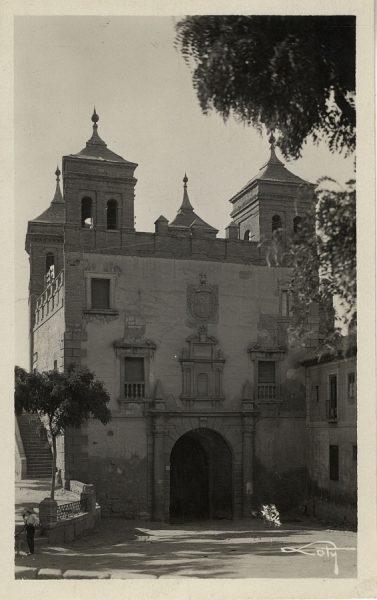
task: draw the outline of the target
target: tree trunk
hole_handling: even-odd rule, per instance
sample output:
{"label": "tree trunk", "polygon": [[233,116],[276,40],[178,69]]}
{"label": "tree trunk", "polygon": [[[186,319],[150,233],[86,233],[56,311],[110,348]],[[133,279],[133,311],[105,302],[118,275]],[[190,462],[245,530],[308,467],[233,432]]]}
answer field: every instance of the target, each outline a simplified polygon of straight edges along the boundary
{"label": "tree trunk", "polygon": [[52,464],[51,485],[51,494],[50,496],[53,501],[54,499],[55,488],[56,468],[56,436],[52,435]]}

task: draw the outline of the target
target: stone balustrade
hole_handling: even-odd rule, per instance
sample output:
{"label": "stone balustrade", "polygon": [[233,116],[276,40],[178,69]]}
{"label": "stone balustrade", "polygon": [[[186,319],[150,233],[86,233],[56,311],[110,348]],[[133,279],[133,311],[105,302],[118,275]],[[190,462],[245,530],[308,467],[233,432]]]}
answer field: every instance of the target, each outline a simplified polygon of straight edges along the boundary
{"label": "stone balustrade", "polygon": [[47,287],[41,295],[37,299],[35,313],[35,327],[39,326],[57,310],[63,306],[64,294],[64,270],[62,270],[52,282]]}

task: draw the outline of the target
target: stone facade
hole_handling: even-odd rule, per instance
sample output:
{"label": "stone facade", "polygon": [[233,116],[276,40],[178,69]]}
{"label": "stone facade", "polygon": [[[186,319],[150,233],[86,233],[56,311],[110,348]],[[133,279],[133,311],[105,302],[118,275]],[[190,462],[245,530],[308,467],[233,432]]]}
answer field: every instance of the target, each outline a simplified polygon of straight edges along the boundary
{"label": "stone facade", "polygon": [[[135,231],[133,206],[136,165],[111,152],[97,134],[98,115],[93,114],[93,136],[80,153],[63,157],[64,201],[60,193],[59,174],[56,193],[49,209],[29,224],[26,247],[30,255],[31,364],[39,370],[67,368],[70,363],[87,366],[103,381],[111,396],[112,421],[106,426],[91,420],[80,430],[66,430],[61,471],[66,482],[72,479],[94,484],[103,514],[153,519],[248,516],[267,480],[304,473],[308,460],[305,394],[305,368],[301,365],[302,352],[289,347],[287,330],[291,319],[287,305],[290,271],[284,251],[295,235],[296,218],[313,206],[313,188],[286,170],[275,154],[273,140],[270,159],[257,177],[232,199],[234,221],[226,228],[226,239],[217,238],[217,230],[197,216],[189,200],[185,175],[183,199],[177,215],[170,223],[163,215],[156,220],[154,233]],[[46,276],[47,253],[55,255],[52,281]],[[258,234],[245,236],[246,227]]]}

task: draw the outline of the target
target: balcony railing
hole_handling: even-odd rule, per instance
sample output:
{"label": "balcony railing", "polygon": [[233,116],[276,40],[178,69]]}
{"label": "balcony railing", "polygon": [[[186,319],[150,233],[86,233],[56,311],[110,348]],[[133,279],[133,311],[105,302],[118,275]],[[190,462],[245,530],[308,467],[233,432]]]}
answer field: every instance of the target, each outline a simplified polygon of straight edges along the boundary
{"label": "balcony railing", "polygon": [[276,399],[276,387],[277,387],[275,383],[266,383],[264,384],[258,384],[257,392],[258,394],[258,399],[261,400],[272,400]]}
{"label": "balcony railing", "polygon": [[134,382],[126,382],[124,388],[124,395],[126,400],[144,399],[145,395],[145,385],[144,381],[136,381]]}

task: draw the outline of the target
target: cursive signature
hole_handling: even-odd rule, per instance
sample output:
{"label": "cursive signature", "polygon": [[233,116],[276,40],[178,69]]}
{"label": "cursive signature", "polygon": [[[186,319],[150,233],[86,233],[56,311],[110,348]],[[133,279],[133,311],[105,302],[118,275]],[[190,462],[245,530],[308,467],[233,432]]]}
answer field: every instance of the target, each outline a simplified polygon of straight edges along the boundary
{"label": "cursive signature", "polygon": [[299,547],[287,546],[281,547],[281,551],[285,553],[299,553],[308,555],[312,556],[327,557],[334,558],[334,574],[339,576],[339,570],[337,552],[340,551],[355,551],[357,548],[347,547],[338,547],[331,541],[315,541],[317,542],[312,542]]}

